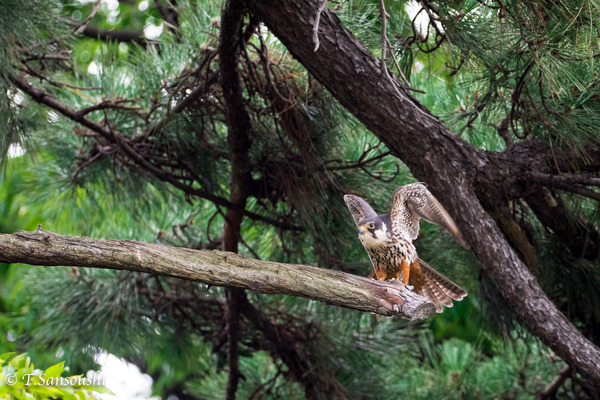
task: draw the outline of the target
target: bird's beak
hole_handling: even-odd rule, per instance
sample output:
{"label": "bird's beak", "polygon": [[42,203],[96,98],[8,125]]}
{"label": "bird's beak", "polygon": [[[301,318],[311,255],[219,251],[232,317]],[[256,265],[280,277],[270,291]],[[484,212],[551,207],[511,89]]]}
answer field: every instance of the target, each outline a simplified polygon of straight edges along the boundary
{"label": "bird's beak", "polygon": [[366,230],[364,228],[360,228],[359,231],[359,235],[362,235],[366,233]]}

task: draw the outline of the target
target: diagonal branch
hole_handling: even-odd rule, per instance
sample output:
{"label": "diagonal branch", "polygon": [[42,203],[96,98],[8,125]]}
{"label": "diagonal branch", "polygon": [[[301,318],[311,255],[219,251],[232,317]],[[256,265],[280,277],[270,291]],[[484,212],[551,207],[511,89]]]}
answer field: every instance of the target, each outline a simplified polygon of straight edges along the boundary
{"label": "diagonal branch", "polygon": [[228,252],[196,250],[132,241],[104,240],[60,235],[42,230],[40,226],[36,231],[22,231],[12,234],[0,234],[0,262],[50,266],[73,266],[134,271],[195,281],[214,286],[242,288],[268,294],[283,294],[307,298],[342,307],[390,316],[395,315],[411,320],[435,316],[435,305],[395,282],[380,282],[341,272],[314,267],[250,259]]}
{"label": "diagonal branch", "polygon": [[73,32],[74,34],[78,34],[84,31],[93,17],[95,16],[96,12],[97,12],[101,2],[101,0],[97,0],[95,4],[94,4],[90,13],[87,18],[83,21],[83,23],[76,28]]}
{"label": "diagonal branch", "polygon": [[221,197],[215,195],[207,191],[185,183],[173,177],[167,172],[153,164],[136,151],[130,143],[129,139],[121,134],[112,127],[104,126],[85,117],[84,113],[73,109],[63,103],[48,93],[29,84],[23,77],[11,76],[10,78],[17,87],[32,98],[36,102],[43,104],[56,111],[71,120],[99,134],[112,143],[117,143],[126,154],[140,167],[160,180],[168,183],[188,194],[211,201],[216,205],[235,209],[244,215],[255,220],[264,222],[283,229],[297,230],[301,230],[301,228],[286,221],[282,221],[249,211]]}
{"label": "diagonal branch", "polygon": [[556,398],[556,394],[559,389],[564,383],[572,374],[572,369],[569,365],[565,365],[559,372],[557,377],[540,391],[540,392],[536,394],[535,399],[538,400],[551,399]]}
{"label": "diagonal branch", "polygon": [[[244,297],[240,303],[240,308],[245,317],[265,336],[269,343],[268,350],[281,359],[298,382],[304,387],[306,399],[337,398],[345,398],[339,384],[336,378],[326,371],[319,370],[318,366],[312,363],[310,352],[306,347],[308,332],[310,330],[307,326],[299,332],[294,332],[288,324],[278,324],[263,314]],[[306,336],[300,338],[298,334]]]}
{"label": "diagonal branch", "polygon": [[[299,0],[292,2],[280,2],[276,0],[248,0],[247,4],[309,72],[329,89],[335,98],[386,144],[392,154],[402,159],[417,179],[428,183],[431,190],[452,215],[489,276],[506,301],[529,329],[576,370],[591,382],[600,382],[600,371],[597,367],[600,350],[582,335],[565,317],[550,300],[486,210],[478,197],[479,189],[486,189],[496,203],[505,198],[503,181],[509,179],[514,166],[502,163],[503,154],[487,153],[467,143],[452,132],[436,117],[403,89],[381,80],[381,61],[366,49],[335,15],[327,10],[322,13],[319,26],[320,38],[320,51],[314,53],[311,43],[313,24],[310,16],[315,15],[320,4],[319,0]],[[475,187],[487,167],[492,173],[483,188]]]}
{"label": "diagonal branch", "polygon": [[590,260],[595,260],[599,254],[600,234],[598,228],[581,216],[570,211],[562,199],[556,196],[547,188],[542,188],[524,198],[535,215],[545,227],[550,228],[551,232],[568,245],[573,255],[577,257],[584,257]]}

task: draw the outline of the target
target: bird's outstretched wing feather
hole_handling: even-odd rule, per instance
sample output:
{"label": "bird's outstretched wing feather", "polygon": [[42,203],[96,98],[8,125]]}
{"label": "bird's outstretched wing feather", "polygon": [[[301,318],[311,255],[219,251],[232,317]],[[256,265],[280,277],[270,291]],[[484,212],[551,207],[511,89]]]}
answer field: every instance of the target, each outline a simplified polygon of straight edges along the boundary
{"label": "bird's outstretched wing feather", "polygon": [[377,215],[370,205],[360,197],[352,195],[345,195],[344,200],[351,213],[354,220],[355,224],[359,225],[358,224],[362,219],[367,218],[371,218],[377,216]]}
{"label": "bird's outstretched wing feather", "polygon": [[420,265],[421,271],[425,278],[425,282],[422,289],[424,297],[430,299],[436,306],[436,310],[439,314],[443,310],[442,305],[449,307],[453,306],[452,300],[460,301],[467,296],[467,292],[458,285],[435,270],[421,259],[418,260]]}
{"label": "bird's outstretched wing feather", "polygon": [[393,195],[392,208],[390,215],[392,222],[393,229],[398,229],[407,232],[410,239],[416,239],[419,231],[419,220],[422,218],[429,222],[440,225],[452,235],[458,243],[468,250],[470,246],[465,241],[453,220],[444,208],[422,183],[415,183],[398,188]]}

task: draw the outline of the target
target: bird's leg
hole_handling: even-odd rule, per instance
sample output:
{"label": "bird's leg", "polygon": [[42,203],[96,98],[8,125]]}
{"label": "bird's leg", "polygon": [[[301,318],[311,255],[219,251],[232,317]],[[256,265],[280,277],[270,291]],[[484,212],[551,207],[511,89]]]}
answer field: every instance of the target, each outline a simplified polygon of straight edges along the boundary
{"label": "bird's leg", "polygon": [[410,264],[405,260],[402,261],[401,269],[398,273],[398,275],[397,279],[399,279],[401,273],[403,274],[402,281],[403,284],[406,285],[408,284],[410,271]]}
{"label": "bird's leg", "polygon": [[425,283],[426,278],[422,271],[420,263],[418,259],[410,266],[411,275],[410,276],[410,283],[414,288],[414,292],[420,295],[423,295],[423,287]]}
{"label": "bird's leg", "polygon": [[375,280],[376,273],[374,268],[373,270],[368,276],[369,279],[371,279]]}
{"label": "bird's leg", "polygon": [[384,281],[385,280],[387,276],[386,272],[378,269],[374,269],[374,272],[377,277],[377,280],[382,281]]}

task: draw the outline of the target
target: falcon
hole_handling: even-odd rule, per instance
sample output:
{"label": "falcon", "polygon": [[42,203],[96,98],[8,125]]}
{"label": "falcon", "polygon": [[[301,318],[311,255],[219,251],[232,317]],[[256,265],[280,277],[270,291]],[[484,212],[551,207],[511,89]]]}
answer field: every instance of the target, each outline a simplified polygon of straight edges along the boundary
{"label": "falcon", "polygon": [[359,238],[368,254],[374,270],[370,277],[374,276],[380,281],[402,279],[402,284],[412,286],[414,291],[435,304],[437,313],[442,313],[443,306],[452,307],[452,300],[461,301],[467,294],[462,288],[438,272],[418,257],[416,250],[412,242],[418,237],[420,219],[440,225],[456,239],[465,249],[469,248],[451,217],[423,183],[414,183],[400,187],[394,192],[391,213],[378,216],[368,203],[358,196],[345,195],[344,200],[350,211],[358,230]]}

